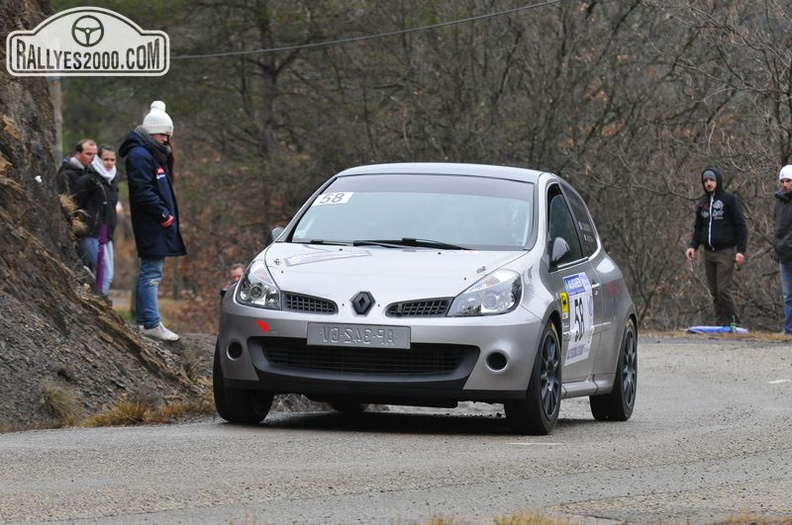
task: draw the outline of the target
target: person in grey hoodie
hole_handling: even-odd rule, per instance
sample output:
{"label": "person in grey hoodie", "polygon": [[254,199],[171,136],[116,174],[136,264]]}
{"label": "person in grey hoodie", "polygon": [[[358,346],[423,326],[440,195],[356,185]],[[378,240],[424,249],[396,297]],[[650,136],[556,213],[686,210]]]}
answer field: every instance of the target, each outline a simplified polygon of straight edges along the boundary
{"label": "person in grey hoodie", "polygon": [[720,171],[714,167],[708,167],[701,173],[701,181],[705,194],[697,205],[692,237],[685,254],[688,261],[694,261],[697,248],[702,247],[702,251],[707,282],[714,306],[716,322],[719,326],[739,325],[740,321],[732,292],[734,269],[740,267],[744,263],[748,239],[747,227],[741,204],[735,195],[724,190]]}
{"label": "person in grey hoodie", "polygon": [[782,291],[784,298],[784,334],[792,334],[792,165],[785,165],[779,172],[779,182],[780,188],[775,194],[776,201],[774,210],[775,226],[773,245],[775,256],[779,263]]}

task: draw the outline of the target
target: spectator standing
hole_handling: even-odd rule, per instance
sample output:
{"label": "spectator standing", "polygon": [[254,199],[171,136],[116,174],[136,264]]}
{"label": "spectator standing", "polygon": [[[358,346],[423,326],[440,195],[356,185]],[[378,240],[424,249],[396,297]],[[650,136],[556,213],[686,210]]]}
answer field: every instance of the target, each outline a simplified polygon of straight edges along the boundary
{"label": "spectator standing", "polygon": [[[79,141],[72,156],[63,160],[55,176],[56,189],[59,195],[59,200],[62,208],[70,221],[72,231],[78,238],[85,233],[87,227],[79,210],[79,203],[80,197],[77,193],[77,180],[91,170],[91,163],[97,152],[97,147],[94,140],[85,138]],[[80,250],[78,241],[78,252]]]}
{"label": "spectator standing", "polygon": [[694,260],[697,248],[701,245],[707,282],[714,305],[716,322],[719,326],[739,325],[740,321],[731,289],[735,267],[739,267],[744,263],[748,237],[747,228],[741,205],[736,196],[724,190],[720,171],[714,167],[708,167],[701,173],[701,181],[705,194],[697,205],[692,237],[685,254],[689,261]]}
{"label": "spectator standing", "polygon": [[230,266],[229,272],[229,277],[230,281],[222,288],[220,293],[222,298],[223,295],[241,279],[244,274],[245,266],[240,263],[235,263]]}
{"label": "spectator standing", "polygon": [[56,175],[56,189],[60,195],[74,197],[77,180],[89,170],[92,162],[97,153],[97,146],[94,140],[85,138],[79,141],[76,146],[73,156],[64,161],[61,165]]}
{"label": "spectator standing", "polygon": [[90,167],[75,182],[75,200],[86,228],[83,233],[79,234],[81,253],[84,263],[96,275],[97,291],[109,304],[108,291],[114,275],[114,256],[112,239],[116,224],[116,206],[118,202],[118,187],[115,150],[111,146],[104,144],[98,147],[98,154],[93,157]]}
{"label": "spectator standing", "polygon": [[136,310],[137,324],[142,326],[142,334],[166,341],[178,340],[179,336],[164,326],[159,313],[158,288],[163,275],[164,257],[186,256],[186,249],[180,233],[179,215],[176,198],[172,185],[172,152],[170,141],[173,131],[173,124],[163,101],[154,101],[140,126],[129,132],[122,144],[119,153],[125,160],[130,196],[130,209],[136,247],[140,261],[136,292]]}
{"label": "spectator standing", "polygon": [[[77,239],[77,250],[85,266],[97,278],[97,249],[95,242],[100,234],[102,219],[100,218],[104,191],[98,175],[94,168],[97,152],[97,146],[94,140],[85,138],[78,142],[73,155],[62,163],[55,177],[56,187],[60,197],[60,202],[71,223],[72,231]],[[103,277],[98,275],[97,282],[97,292],[107,300],[106,290],[102,289]],[[117,201],[117,190],[115,194]]]}
{"label": "spectator standing", "polygon": [[775,206],[774,210],[775,228],[773,243],[774,253],[779,263],[782,291],[784,299],[784,334],[792,334],[792,165],[786,165],[780,170],[779,177],[780,188],[775,194]]}

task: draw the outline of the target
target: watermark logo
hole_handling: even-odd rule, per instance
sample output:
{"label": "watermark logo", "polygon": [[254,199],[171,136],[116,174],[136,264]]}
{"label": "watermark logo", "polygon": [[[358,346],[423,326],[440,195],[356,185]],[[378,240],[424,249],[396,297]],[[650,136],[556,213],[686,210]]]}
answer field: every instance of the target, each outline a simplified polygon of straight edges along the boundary
{"label": "watermark logo", "polygon": [[79,7],[60,12],[48,18],[31,31],[13,31],[6,38],[6,65],[10,74],[17,76],[162,76],[168,72],[170,64],[169,36],[163,31],[144,31],[135,23],[122,15],[107,9],[95,7]]}

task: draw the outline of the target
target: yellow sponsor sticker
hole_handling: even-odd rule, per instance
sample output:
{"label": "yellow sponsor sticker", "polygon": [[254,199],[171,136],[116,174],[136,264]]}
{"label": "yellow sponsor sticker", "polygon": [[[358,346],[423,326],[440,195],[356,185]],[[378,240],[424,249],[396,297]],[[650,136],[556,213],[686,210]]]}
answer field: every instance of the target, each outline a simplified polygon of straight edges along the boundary
{"label": "yellow sponsor sticker", "polygon": [[568,295],[566,292],[562,292],[559,294],[561,305],[562,313],[564,314],[568,314],[569,310],[569,300]]}

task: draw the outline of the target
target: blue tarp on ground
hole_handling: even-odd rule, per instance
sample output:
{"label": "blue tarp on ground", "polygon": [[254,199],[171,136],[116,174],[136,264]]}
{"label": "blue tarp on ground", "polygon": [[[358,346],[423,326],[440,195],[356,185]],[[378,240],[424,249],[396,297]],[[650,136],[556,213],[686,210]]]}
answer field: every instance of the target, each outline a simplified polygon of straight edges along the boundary
{"label": "blue tarp on ground", "polygon": [[[687,329],[687,333],[731,333],[732,331],[731,326],[692,326]],[[739,327],[734,328],[734,333],[748,333],[747,329]]]}

